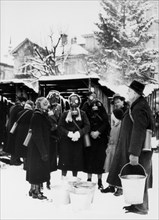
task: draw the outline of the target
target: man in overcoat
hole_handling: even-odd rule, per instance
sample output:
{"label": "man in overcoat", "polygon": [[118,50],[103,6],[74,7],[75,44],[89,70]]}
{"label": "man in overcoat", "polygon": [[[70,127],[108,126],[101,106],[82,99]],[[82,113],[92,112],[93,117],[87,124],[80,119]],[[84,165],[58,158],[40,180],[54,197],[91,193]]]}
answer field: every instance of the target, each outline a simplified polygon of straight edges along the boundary
{"label": "man in overcoat", "polygon": [[[147,214],[149,209],[148,204],[148,188],[152,188],[152,151],[143,151],[144,144],[146,135],[146,129],[153,129],[153,119],[152,112],[146,100],[143,96],[143,92],[145,85],[135,80],[130,84],[128,92],[128,96],[130,103],[130,108],[125,112],[121,127],[121,130],[118,143],[111,168],[108,176],[107,181],[109,184],[121,187],[121,182],[119,176],[118,176],[123,166],[128,163],[134,167],[140,163],[144,167],[147,174],[148,175],[146,181],[144,194],[143,203],[134,205],[133,204],[129,206],[125,206],[124,209],[126,209],[126,213],[130,212],[140,214]],[[136,188],[136,193],[138,193],[137,190]]]}

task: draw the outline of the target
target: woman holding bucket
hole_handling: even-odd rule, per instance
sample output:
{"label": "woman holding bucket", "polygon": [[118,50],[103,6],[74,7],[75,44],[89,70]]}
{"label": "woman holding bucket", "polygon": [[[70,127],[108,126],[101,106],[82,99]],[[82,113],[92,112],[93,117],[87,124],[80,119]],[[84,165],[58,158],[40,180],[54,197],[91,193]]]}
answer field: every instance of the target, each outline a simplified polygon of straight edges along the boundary
{"label": "woman holding bucket", "polygon": [[[143,198],[143,203],[139,204],[132,204],[129,206],[125,206],[126,213],[147,214],[149,209],[148,202],[148,188],[152,188],[152,178],[151,180],[152,174],[152,151],[143,151],[144,141],[145,143],[146,131],[148,129],[152,129],[153,125],[153,119],[152,112],[146,100],[143,96],[143,92],[145,85],[135,80],[129,86],[128,94],[128,98],[130,102],[130,109],[125,112],[121,127],[120,135],[113,162],[108,175],[107,182],[112,185],[121,186],[121,182],[119,176],[119,174],[123,166],[128,163],[133,166],[140,164],[143,166],[147,174],[147,176],[144,193]],[[135,189],[138,190],[138,188]],[[133,117],[133,122],[132,120]]]}

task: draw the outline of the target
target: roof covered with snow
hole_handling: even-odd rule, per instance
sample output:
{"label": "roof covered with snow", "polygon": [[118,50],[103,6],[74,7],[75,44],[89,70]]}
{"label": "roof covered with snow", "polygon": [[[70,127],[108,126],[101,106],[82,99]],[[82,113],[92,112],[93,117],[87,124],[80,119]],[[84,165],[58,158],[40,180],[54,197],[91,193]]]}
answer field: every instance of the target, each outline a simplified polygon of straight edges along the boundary
{"label": "roof covered with snow", "polygon": [[62,56],[63,51],[64,51],[64,55],[72,56],[83,55],[88,55],[88,51],[86,50],[81,46],[75,43],[71,44],[69,44],[63,47],[59,47],[58,46],[56,55],[58,56]]}
{"label": "roof covered with snow", "polygon": [[88,78],[95,79],[99,79],[99,76],[96,74],[88,74],[90,75],[82,74],[69,74],[67,75],[61,75],[51,76],[53,75],[47,76],[41,76],[39,79],[39,81],[49,81],[54,80],[52,81],[61,80],[68,80],[72,79],[70,80],[77,79],[90,79]]}

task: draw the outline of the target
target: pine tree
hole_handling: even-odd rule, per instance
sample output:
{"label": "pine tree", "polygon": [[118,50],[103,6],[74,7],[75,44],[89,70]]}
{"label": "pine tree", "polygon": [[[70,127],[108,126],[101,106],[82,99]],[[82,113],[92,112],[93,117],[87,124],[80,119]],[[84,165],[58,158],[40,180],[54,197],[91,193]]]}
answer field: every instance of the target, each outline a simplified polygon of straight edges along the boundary
{"label": "pine tree", "polygon": [[99,30],[100,31],[95,32],[98,41],[101,46],[100,56],[98,56],[98,59],[94,59],[94,63],[98,63],[99,57],[104,61],[105,69],[107,69],[106,74],[102,71],[98,70],[105,79],[110,78],[110,72],[116,74],[116,79],[117,83],[123,82],[127,83],[135,79],[139,79],[142,81],[152,82],[155,83],[154,76],[157,72],[155,68],[155,64],[158,60],[158,50],[150,49],[146,49],[146,43],[153,37],[149,30],[155,19],[153,16],[146,18],[146,13],[151,5],[150,1],[146,0],[102,0],[101,5],[103,12],[99,14],[99,22],[96,24]]}

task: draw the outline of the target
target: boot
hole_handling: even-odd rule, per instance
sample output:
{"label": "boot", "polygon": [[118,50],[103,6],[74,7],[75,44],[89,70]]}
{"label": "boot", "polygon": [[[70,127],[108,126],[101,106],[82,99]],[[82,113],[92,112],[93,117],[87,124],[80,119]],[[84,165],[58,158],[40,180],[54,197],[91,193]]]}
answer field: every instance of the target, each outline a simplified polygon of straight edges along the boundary
{"label": "boot", "polygon": [[98,189],[102,190],[103,188],[102,180],[100,179],[98,179]]}
{"label": "boot", "polygon": [[121,188],[117,188],[116,193],[115,191],[114,196],[119,196],[123,195],[123,190]]}
{"label": "boot", "polygon": [[35,185],[35,189],[32,193],[32,198],[37,199],[44,200],[42,199],[47,199],[47,197],[43,195],[43,194],[40,190],[40,183],[39,185]]}
{"label": "boot", "polygon": [[50,185],[50,181],[47,181],[46,185],[47,189],[51,190],[49,189],[51,189]]}
{"label": "boot", "polygon": [[106,188],[101,190],[102,193],[114,193],[115,191],[115,187],[113,186],[109,186]]}

